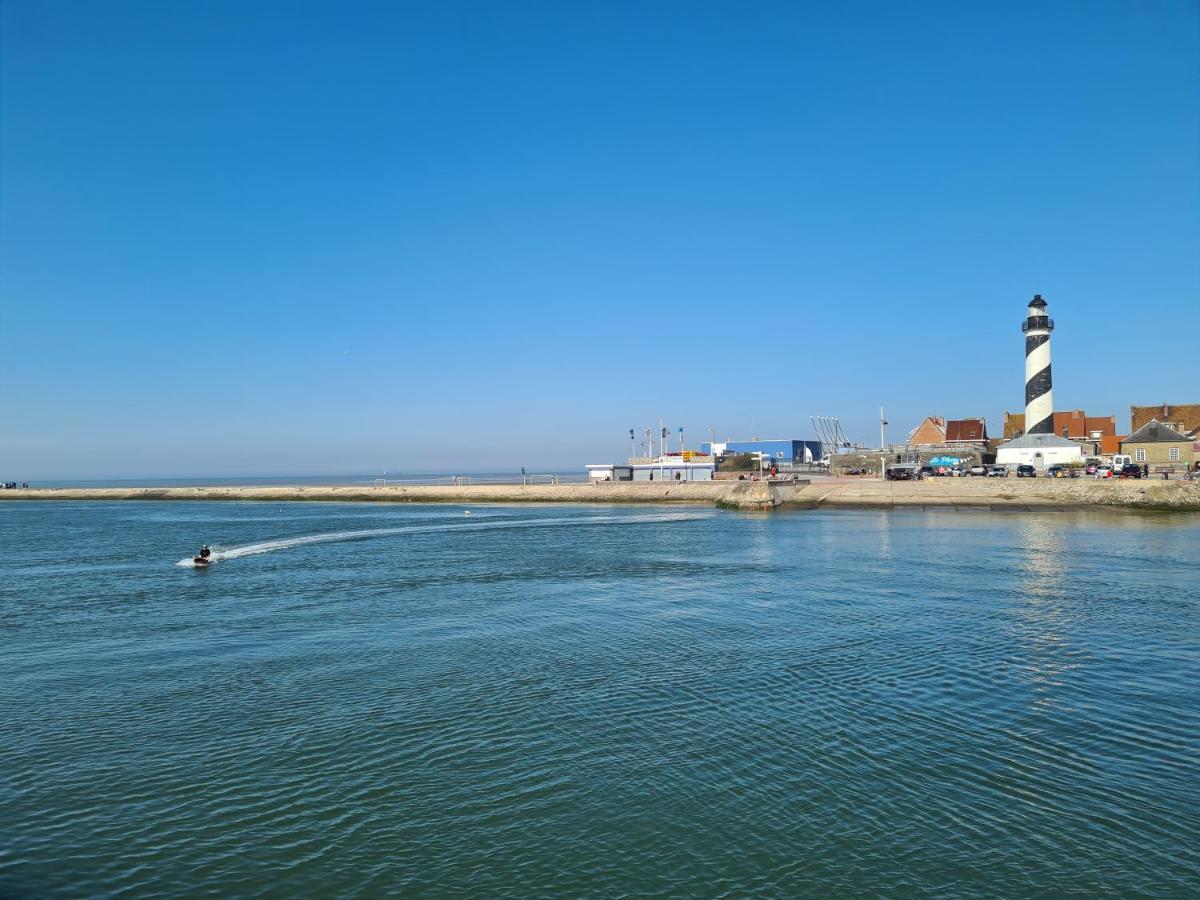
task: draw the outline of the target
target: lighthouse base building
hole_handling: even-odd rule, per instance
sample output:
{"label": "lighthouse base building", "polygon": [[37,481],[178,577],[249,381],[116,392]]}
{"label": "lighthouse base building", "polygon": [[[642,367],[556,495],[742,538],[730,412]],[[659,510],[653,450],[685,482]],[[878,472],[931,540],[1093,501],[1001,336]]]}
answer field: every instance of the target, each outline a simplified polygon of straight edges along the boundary
{"label": "lighthouse base building", "polygon": [[1007,466],[1031,465],[1042,471],[1049,465],[1078,463],[1083,461],[1083,448],[1079,443],[1051,434],[1026,434],[998,446],[997,455],[997,463]]}

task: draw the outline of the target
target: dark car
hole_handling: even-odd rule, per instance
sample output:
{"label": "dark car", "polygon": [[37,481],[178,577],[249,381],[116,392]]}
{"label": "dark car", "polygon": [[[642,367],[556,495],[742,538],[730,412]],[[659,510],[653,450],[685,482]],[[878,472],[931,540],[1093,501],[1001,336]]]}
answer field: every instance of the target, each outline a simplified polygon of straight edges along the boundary
{"label": "dark car", "polygon": [[898,467],[886,469],[885,476],[887,480],[913,480],[914,476],[914,469],[905,467]]}
{"label": "dark car", "polygon": [[1118,477],[1125,478],[1133,478],[1138,479],[1142,478],[1142,466],[1139,464],[1126,464],[1120,471],[1115,473]]}
{"label": "dark car", "polygon": [[1074,467],[1061,464],[1055,464],[1047,468],[1046,473],[1046,477],[1063,478],[1073,478],[1078,477],[1078,469]]}
{"label": "dark car", "polygon": [[937,475],[937,471],[933,466],[925,465],[919,469],[918,477],[920,478],[933,477]]}
{"label": "dark car", "polygon": [[1017,478],[1028,477],[1032,478],[1036,477],[1036,470],[1033,465],[1023,464],[1017,466]]}

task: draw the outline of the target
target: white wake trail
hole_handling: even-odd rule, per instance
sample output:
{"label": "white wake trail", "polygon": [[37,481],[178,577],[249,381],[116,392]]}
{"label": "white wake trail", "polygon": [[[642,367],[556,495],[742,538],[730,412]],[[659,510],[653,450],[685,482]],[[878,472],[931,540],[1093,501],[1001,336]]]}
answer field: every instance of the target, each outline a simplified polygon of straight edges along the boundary
{"label": "white wake trail", "polygon": [[[461,531],[482,531],[539,527],[644,524],[689,521],[710,518],[712,513],[685,513],[680,512],[618,516],[565,517],[488,522],[461,522],[457,524],[444,523],[332,532],[263,541],[237,547],[213,549],[211,559],[215,562],[235,559],[315,544],[368,539],[403,534]],[[175,564],[181,567],[195,567],[193,558],[188,557]]]}

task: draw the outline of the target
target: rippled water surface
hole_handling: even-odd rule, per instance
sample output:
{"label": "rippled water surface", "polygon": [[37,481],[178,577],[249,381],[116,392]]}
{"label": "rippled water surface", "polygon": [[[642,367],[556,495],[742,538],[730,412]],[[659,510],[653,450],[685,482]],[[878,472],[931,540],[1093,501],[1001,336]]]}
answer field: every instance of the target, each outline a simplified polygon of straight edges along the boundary
{"label": "rippled water surface", "polygon": [[[0,517],[0,896],[164,895],[775,896],[1200,895],[1200,519],[1111,515],[807,511],[753,516],[686,508],[463,507],[207,503],[1,504]],[[218,562],[206,571],[179,565],[202,540],[218,546]]]}

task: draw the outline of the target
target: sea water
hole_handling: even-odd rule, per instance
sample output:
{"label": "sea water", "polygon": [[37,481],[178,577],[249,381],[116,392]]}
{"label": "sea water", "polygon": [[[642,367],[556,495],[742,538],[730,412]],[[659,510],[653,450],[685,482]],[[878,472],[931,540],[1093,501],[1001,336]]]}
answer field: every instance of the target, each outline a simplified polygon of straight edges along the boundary
{"label": "sea water", "polygon": [[[1106,514],[820,511],[747,515],[695,507],[494,507],[178,502],[67,503],[0,502],[0,896],[632,896],[1196,896],[1200,891],[1200,518]],[[202,571],[187,564],[202,541],[216,548],[216,564]]]}

